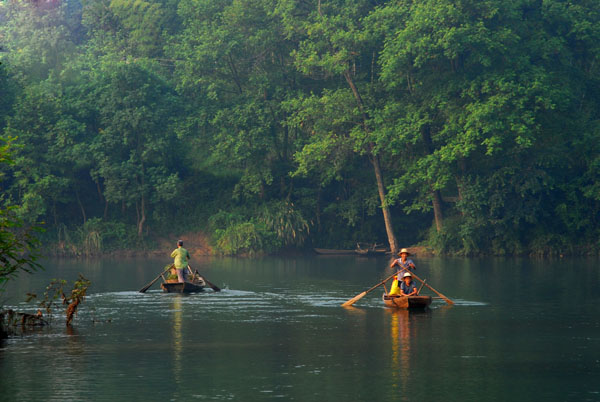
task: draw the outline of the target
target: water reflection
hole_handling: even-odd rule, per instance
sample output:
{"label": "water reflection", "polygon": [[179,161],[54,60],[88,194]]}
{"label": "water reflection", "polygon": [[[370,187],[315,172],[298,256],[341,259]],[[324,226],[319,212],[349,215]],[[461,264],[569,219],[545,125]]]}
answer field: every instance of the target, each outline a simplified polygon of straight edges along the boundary
{"label": "water reflection", "polygon": [[413,355],[411,346],[413,342],[418,336],[418,330],[417,319],[420,317],[426,317],[430,315],[430,309],[419,310],[399,309],[386,309],[390,317],[391,353],[392,383],[395,394],[401,394],[400,399],[404,401],[411,399],[407,392],[410,388],[412,370],[411,365]]}
{"label": "water reflection", "polygon": [[177,399],[177,395],[179,394],[179,389],[181,385],[182,371],[182,354],[183,348],[182,325],[183,320],[182,313],[182,295],[174,295],[171,305],[171,307],[173,314],[173,372],[177,386],[175,392],[174,398]]}
{"label": "water reflection", "polygon": [[[392,345],[391,357],[392,363],[391,365],[392,369],[393,387],[396,393],[402,393],[402,390],[408,389],[408,384],[410,377],[410,321],[409,311],[404,309],[388,309],[391,316],[390,326]],[[403,386],[399,390],[399,383]],[[402,400],[406,400],[404,397]]]}
{"label": "water reflection", "polygon": [[[600,270],[597,265],[535,264],[508,264],[499,269],[493,260],[419,259],[418,272],[457,303],[452,307],[437,299],[425,313],[383,308],[381,297],[374,292],[361,299],[354,307],[343,309],[339,306],[379,276],[384,265],[370,259],[312,259],[288,261],[267,258],[260,260],[218,259],[203,269],[213,283],[229,282],[231,290],[187,296],[164,294],[155,288],[142,295],[136,291],[155,276],[158,263],[151,261],[126,265],[110,261],[87,265],[85,261],[61,262],[33,276],[21,278],[11,293],[20,295],[43,288],[54,277],[73,278],[80,272],[94,278],[92,291],[81,308],[73,327],[77,332],[66,333],[61,321],[39,333],[9,339],[0,349],[0,400],[36,402],[51,400],[219,400],[264,401],[277,397],[301,401],[326,400],[330,402],[358,400],[409,401],[443,400],[447,402],[491,400],[502,400],[508,386],[518,400],[572,401],[593,400],[600,402],[598,381],[600,346],[598,339],[600,308]],[[557,298],[553,281],[567,269],[581,282],[576,291],[560,291]],[[507,292],[506,279],[515,276],[523,282]]]}

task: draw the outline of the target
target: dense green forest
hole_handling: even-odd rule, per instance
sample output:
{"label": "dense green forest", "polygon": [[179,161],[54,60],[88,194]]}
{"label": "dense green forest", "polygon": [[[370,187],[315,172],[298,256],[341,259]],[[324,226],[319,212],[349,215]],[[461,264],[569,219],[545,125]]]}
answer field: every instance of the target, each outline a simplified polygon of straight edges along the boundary
{"label": "dense green forest", "polygon": [[209,234],[219,253],[272,252],[289,247],[354,247],[356,242],[383,243],[394,248],[423,243],[441,253],[486,254],[597,254],[600,237],[600,9],[596,0],[121,0],[0,0],[0,146],[10,149],[12,163],[0,165],[1,209],[11,206],[18,219],[29,224],[44,222],[43,242],[53,250],[95,252],[122,247],[150,247],[156,235],[200,231]]}

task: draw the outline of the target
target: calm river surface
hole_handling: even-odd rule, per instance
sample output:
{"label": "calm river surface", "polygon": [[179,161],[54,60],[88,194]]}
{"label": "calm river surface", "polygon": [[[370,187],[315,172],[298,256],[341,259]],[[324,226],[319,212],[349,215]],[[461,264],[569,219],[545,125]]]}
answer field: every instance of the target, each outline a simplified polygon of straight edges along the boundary
{"label": "calm river surface", "polygon": [[55,319],[52,328],[12,338],[0,345],[0,401],[169,401],[214,400],[257,401],[276,399],[302,401],[600,401],[600,270],[598,260],[459,259],[415,258],[419,276],[457,303],[451,307],[437,299],[426,312],[393,311],[383,307],[380,289],[371,292],[351,309],[339,305],[389,275],[387,258],[321,257],[192,260],[193,266],[224,291],[189,295],[162,294],[157,284],[143,295],[136,291],[156,276],[169,259],[93,260],[46,260],[46,270],[32,275],[22,275],[0,296],[4,305],[32,311],[23,301],[27,292],[42,294],[45,285],[53,278],[76,279],[79,271],[92,281],[89,296],[81,306],[71,331],[65,329],[62,316]]}

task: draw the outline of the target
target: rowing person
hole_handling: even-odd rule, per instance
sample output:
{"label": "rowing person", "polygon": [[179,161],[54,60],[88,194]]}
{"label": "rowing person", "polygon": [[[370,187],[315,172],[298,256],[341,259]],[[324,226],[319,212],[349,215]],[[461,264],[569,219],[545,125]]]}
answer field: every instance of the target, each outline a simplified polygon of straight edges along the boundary
{"label": "rowing person", "polygon": [[410,254],[406,248],[402,248],[398,254],[400,258],[394,260],[390,266],[392,268],[397,265],[399,269],[398,272],[398,279],[400,278],[400,274],[404,271],[416,270],[416,266],[412,260],[408,258]]}
{"label": "rowing person", "polygon": [[183,247],[183,241],[178,239],[177,245],[178,247],[171,253],[171,257],[174,258],[174,265],[177,273],[178,281],[181,283],[185,282],[185,278],[186,274],[185,271],[188,266],[188,260],[190,259],[190,255],[188,251]]}

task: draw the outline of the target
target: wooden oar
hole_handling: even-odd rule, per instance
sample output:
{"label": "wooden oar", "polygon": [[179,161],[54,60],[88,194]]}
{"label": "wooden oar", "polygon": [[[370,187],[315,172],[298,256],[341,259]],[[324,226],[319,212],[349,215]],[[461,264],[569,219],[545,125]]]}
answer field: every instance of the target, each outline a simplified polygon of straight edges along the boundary
{"label": "wooden oar", "polygon": [[413,273],[411,273],[411,275],[421,282],[421,283],[427,287],[443,299],[448,304],[452,305],[455,303],[454,302],[439,292],[428,284],[423,280]]}
{"label": "wooden oar", "polygon": [[365,296],[365,295],[373,290],[378,287],[382,285],[395,276],[398,273],[394,273],[389,277],[365,291],[357,295],[351,299],[343,303],[341,306],[345,307],[353,305],[356,302]]}
{"label": "wooden oar", "polygon": [[[198,274],[200,273],[196,270],[195,272],[203,278],[204,282],[216,292],[219,292],[221,289],[207,280],[205,276]],[[188,264],[188,268],[190,271],[191,273],[191,268]]]}
{"label": "wooden oar", "polygon": [[425,279],[419,288],[417,292],[417,295],[420,294],[421,291],[424,285],[427,280],[428,279]]}
{"label": "wooden oar", "polygon": [[140,293],[144,293],[159,279],[162,275],[170,270],[173,266],[174,265],[171,265],[164,271],[160,274],[153,280],[145,286],[139,290]]}

